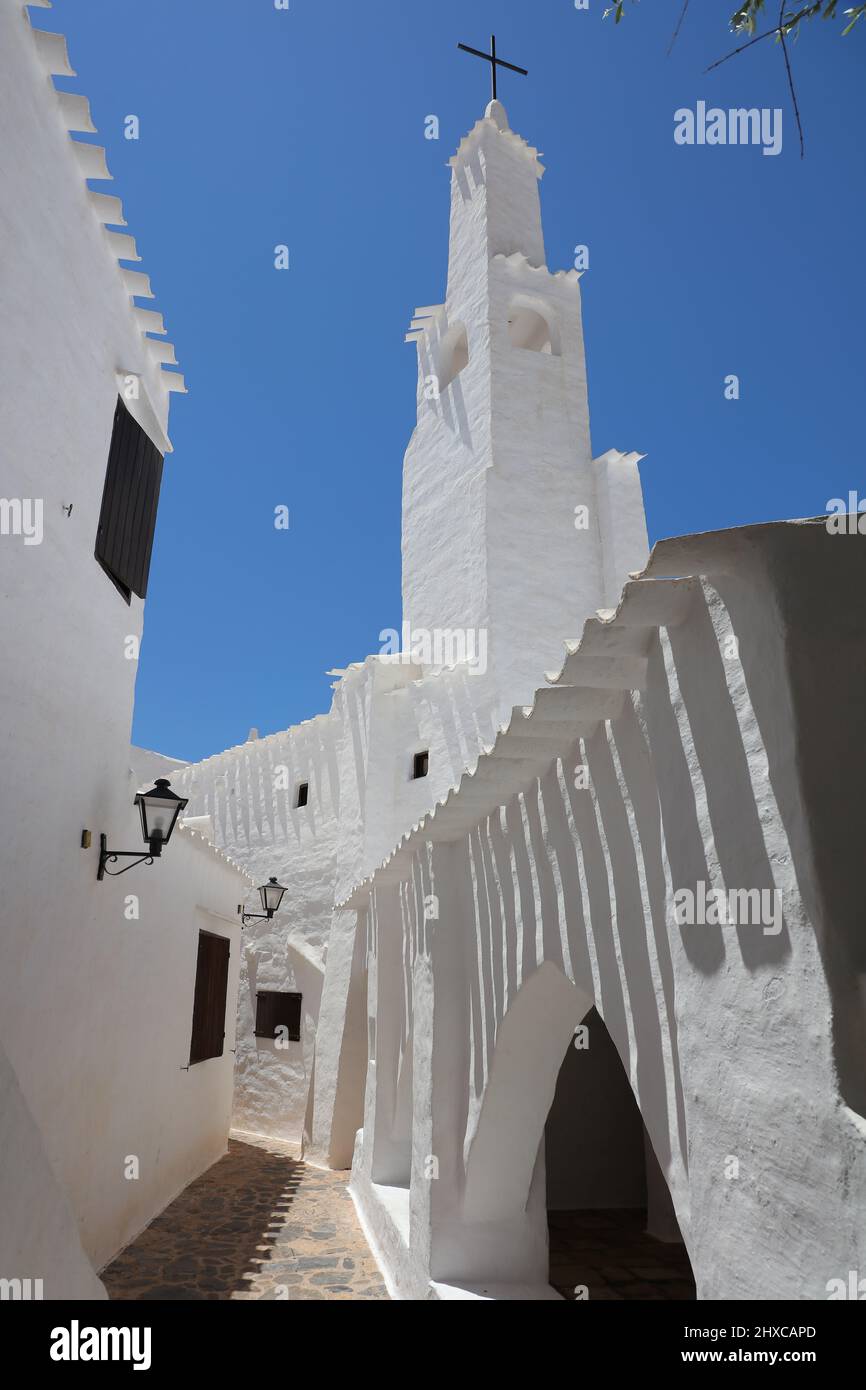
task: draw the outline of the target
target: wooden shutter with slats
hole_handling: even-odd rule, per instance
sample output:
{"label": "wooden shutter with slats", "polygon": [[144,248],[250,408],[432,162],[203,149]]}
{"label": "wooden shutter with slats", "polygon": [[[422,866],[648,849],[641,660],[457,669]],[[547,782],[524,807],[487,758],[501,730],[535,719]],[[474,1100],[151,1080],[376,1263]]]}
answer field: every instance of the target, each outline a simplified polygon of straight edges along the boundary
{"label": "wooden shutter with slats", "polygon": [[190,1055],[190,1065],[214,1057],[221,1056],[223,1052],[230,944],[228,938],[201,931],[199,935]]}
{"label": "wooden shutter with slats", "polygon": [[146,595],[163,467],[163,457],[118,396],[95,547],[95,556],[128,601],[132,592],[142,598]]}

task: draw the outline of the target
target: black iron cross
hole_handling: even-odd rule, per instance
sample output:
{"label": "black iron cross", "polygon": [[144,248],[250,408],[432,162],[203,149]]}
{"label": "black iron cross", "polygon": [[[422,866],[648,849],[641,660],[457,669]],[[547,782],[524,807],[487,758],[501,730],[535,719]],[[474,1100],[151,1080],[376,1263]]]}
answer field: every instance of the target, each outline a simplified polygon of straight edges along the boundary
{"label": "black iron cross", "polygon": [[522,75],[528,75],[527,70],[497,58],[496,54],[495,35],[491,35],[491,52],[488,54],[461,43],[457,45],[459,49],[487,61],[491,64],[492,96],[493,100],[497,100],[497,66],[506,68]]}

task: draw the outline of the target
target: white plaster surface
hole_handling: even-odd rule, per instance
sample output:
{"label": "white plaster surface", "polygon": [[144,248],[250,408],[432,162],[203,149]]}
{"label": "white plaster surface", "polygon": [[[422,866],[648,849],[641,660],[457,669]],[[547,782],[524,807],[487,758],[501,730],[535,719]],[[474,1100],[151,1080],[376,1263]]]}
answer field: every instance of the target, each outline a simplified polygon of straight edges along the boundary
{"label": "white plaster surface", "polygon": [[5,1054],[0,1053],[0,1114],[3,1118],[3,1142],[0,1146],[0,1270],[4,1279],[30,1281],[31,1292],[39,1284],[44,1299],[96,1300],[108,1297],[81,1245],[74,1211],[46,1156],[41,1133],[33,1119]]}
{"label": "white plaster surface", "polygon": [[[335,743],[338,721],[322,716],[285,733],[251,741],[178,772],[173,785],[190,799],[187,815],[209,817],[214,843],[242,865],[252,880],[243,905],[248,912],[262,912],[259,895],[252,889],[274,875],[287,890],[282,909],[272,921],[252,921],[243,927],[233,1120],[235,1128],[302,1143],[304,1136],[322,984],[333,907],[340,790]],[[273,1041],[254,1037],[255,1001],[257,989],[299,992],[303,995],[301,1040],[279,1048]],[[301,782],[309,783],[309,800],[306,807],[296,807],[297,789]]]}
{"label": "white plaster surface", "polygon": [[[63,41],[35,39],[22,5],[0,4],[0,186],[0,302],[0,440],[4,497],[42,500],[43,542],[28,547],[14,534],[0,541],[0,649],[7,654],[0,691],[0,743],[4,815],[0,849],[0,1041],[6,1061],[0,1124],[4,1217],[0,1277],[43,1277],[47,1296],[102,1297],[94,1273],[225,1149],[232,1091],[231,1052],[188,1070],[198,928],[224,933],[233,940],[228,1024],[234,1017],[240,933],[234,907],[247,886],[241,872],[201,840],[179,829],[158,863],[97,883],[100,832],[112,848],[145,849],[133,800],[142,773],[166,762],[128,745],[137,662],[126,658],[128,638],[141,636],[143,603],[126,604],[93,556],[120,372],[138,374],[141,397],[129,407],[164,448],[169,399],[159,363],[152,355],[100,217],[123,222],[118,201],[89,192],[68,135],[69,103],[60,104],[47,73],[67,71]],[[123,1177],[130,1156],[140,1163],[137,1181]],[[93,835],[90,849],[79,847],[84,828]]]}
{"label": "white plaster surface", "polygon": [[[850,843],[852,806],[826,771],[826,759],[853,750],[852,796],[861,776],[854,701],[844,697],[836,728],[834,691],[817,688],[812,674],[831,654],[840,690],[864,690],[864,622],[857,603],[866,555],[857,540],[846,551],[820,522],[748,528],[659,544],[644,578],[629,584],[615,617],[590,621],[555,685],[515,717],[523,743],[538,734],[542,768],[511,763],[512,796],[484,774],[510,733],[352,901],[369,945],[369,988],[382,982],[383,931],[399,898],[406,969],[400,986],[374,996],[376,1063],[369,1068],[364,1138],[354,1160],[353,1187],[401,1297],[422,1298],[428,1281],[472,1289],[507,1268],[516,1287],[545,1280],[544,1196],[538,1197],[542,1131],[565,1049],[592,998],[616,1045],[632,1086],[704,1299],[825,1299],[828,1281],[862,1265],[866,1172],[860,1039],[864,1022],[861,996],[850,985],[863,968],[848,902],[857,902],[856,855],[844,863],[830,848]],[[401,1244],[371,1171],[379,1124],[388,1125],[395,1067],[379,1063],[395,1030],[414,1046],[410,1242]],[[779,892],[784,919],[774,923],[677,926],[673,893],[697,882]],[[647,657],[640,690],[627,691],[613,717],[587,722],[587,694],[612,681],[617,660],[633,675],[638,637]],[[805,730],[834,724],[830,744],[813,753]],[[423,907],[431,892],[439,898],[439,920],[425,920]],[[424,1175],[430,1154],[441,1159],[436,1182]],[[576,766],[589,767],[589,786],[574,787]],[[653,1222],[650,1229],[671,1238],[663,1210]],[[705,578],[680,581],[652,577],[690,572]],[[740,1163],[738,1178],[725,1177],[731,1157]]]}

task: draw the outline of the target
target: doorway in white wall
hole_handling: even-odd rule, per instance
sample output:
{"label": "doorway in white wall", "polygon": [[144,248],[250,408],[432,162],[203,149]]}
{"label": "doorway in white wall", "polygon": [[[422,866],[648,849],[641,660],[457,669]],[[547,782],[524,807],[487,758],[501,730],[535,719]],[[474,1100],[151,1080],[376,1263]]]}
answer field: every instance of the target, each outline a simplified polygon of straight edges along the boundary
{"label": "doorway in white wall", "polygon": [[[695,1299],[695,1285],[686,1249],[682,1241],[665,1180],[652,1150],[638,1106],[616,1048],[600,1015],[593,1007],[584,1019],[563,1059],[545,1129],[545,1155],[550,1256],[550,1282],[566,1299],[639,1300]],[[648,1228],[665,1233],[665,1240],[648,1233]]]}

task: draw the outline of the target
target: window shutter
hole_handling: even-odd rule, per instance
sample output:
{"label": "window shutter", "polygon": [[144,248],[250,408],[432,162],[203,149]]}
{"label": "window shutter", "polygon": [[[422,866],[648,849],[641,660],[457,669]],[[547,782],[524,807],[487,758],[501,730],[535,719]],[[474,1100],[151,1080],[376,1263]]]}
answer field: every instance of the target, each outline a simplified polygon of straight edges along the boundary
{"label": "window shutter", "polygon": [[190,1057],[190,1065],[213,1057],[222,1056],[223,1050],[230,944],[228,938],[200,931],[198,948]]}
{"label": "window shutter", "polygon": [[288,1028],[288,1035],[291,1040],[299,1041],[301,1036],[301,1015],[302,995],[297,993],[286,995],[286,1008],[285,1021]]}
{"label": "window shutter", "polygon": [[277,1027],[286,1026],[289,1040],[299,1041],[301,1036],[301,1022],[302,994],[290,992],[258,991],[257,998],[255,1036],[275,1039]]}
{"label": "window shutter", "polygon": [[95,548],[96,557],[128,600],[131,592],[144,599],[146,594],[163,467],[163,457],[118,396]]}
{"label": "window shutter", "polygon": [[256,1005],[255,1035],[263,1037],[275,1037],[274,1031],[272,1027],[273,1005],[273,995],[258,991]]}

